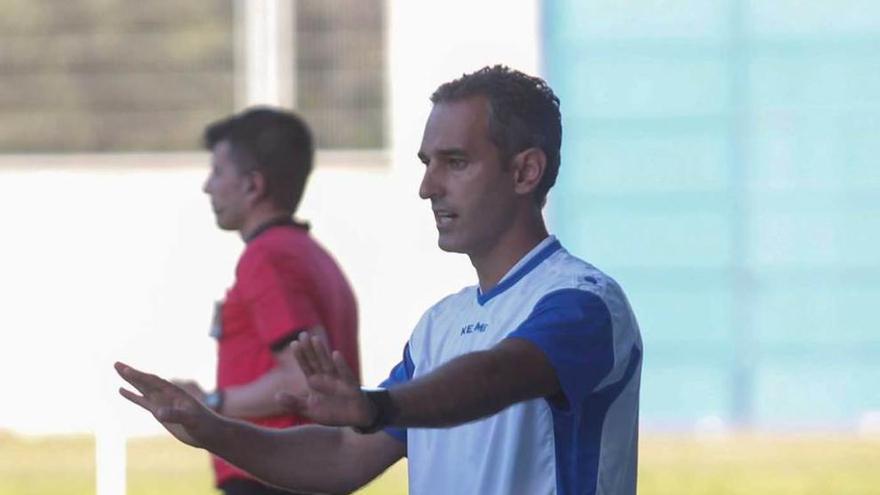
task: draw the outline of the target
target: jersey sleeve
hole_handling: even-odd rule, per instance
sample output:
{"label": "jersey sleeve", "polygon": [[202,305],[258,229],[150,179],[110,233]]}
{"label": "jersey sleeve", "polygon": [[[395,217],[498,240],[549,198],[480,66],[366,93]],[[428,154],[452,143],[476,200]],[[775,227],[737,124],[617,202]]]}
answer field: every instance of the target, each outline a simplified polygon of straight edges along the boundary
{"label": "jersey sleeve", "polygon": [[271,252],[261,252],[249,257],[246,264],[240,267],[238,275],[241,291],[261,340],[271,348],[289,338],[292,333],[319,326],[321,322],[313,297],[309,290],[310,285],[301,265],[302,261],[292,257],[275,254]]}
{"label": "jersey sleeve", "polygon": [[[392,369],[388,377],[380,385],[380,387],[387,388],[391,388],[411,380],[414,374],[415,369],[414,364],[409,351],[409,343],[404,348],[402,360]],[[394,427],[390,427],[383,430],[388,434],[399,441],[406,443],[407,437],[406,428]]]}
{"label": "jersey sleeve", "polygon": [[605,302],[597,294],[577,289],[563,289],[549,294],[539,301],[527,319],[517,328],[509,334],[507,338],[520,338],[531,342],[542,350],[554,368],[565,399],[561,405],[554,400],[554,405],[566,408],[583,403],[586,398],[612,370],[614,363],[614,355],[611,317]]}

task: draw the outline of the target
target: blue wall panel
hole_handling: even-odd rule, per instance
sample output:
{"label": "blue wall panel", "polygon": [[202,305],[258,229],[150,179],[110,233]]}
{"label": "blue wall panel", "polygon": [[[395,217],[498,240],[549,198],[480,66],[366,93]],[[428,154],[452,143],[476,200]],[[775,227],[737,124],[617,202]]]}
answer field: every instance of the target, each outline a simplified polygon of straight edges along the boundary
{"label": "blue wall panel", "polygon": [[689,426],[708,418],[755,427],[799,427],[857,425],[866,413],[880,409],[880,330],[874,308],[880,304],[880,54],[880,3],[856,0],[801,2],[793,0],[700,0],[646,1],[556,0],[544,2],[544,73],[562,100],[564,133],[563,164],[548,210],[551,224],[566,246],[616,277],[627,290],[641,322],[646,345],[642,416],[647,424]]}

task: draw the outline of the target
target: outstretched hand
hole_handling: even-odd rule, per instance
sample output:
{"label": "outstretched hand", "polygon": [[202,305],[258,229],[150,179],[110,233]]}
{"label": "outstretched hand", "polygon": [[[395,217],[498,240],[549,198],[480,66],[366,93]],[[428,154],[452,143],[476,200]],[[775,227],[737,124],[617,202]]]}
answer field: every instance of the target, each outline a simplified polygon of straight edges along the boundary
{"label": "outstretched hand", "polygon": [[357,379],[350,369],[339,351],[335,351],[331,354],[321,338],[304,333],[290,346],[306,379],[306,392],[303,396],[281,392],[276,397],[283,406],[320,424],[332,426],[366,426],[372,423],[375,412],[371,404],[362,393]]}
{"label": "outstretched hand", "polygon": [[142,372],[118,361],[114,366],[120,376],[138,391],[140,395],[127,389],[120,387],[119,392],[123,397],[147,410],[173,435],[181,441],[198,448],[204,448],[201,438],[205,438],[212,419],[217,416],[183,388],[155,375]]}

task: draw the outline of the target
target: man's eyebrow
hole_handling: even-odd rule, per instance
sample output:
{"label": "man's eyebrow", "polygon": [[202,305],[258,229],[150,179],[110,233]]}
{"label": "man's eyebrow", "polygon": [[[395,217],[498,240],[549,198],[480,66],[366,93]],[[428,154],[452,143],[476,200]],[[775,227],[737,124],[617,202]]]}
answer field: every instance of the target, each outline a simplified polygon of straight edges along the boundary
{"label": "man's eyebrow", "polygon": [[[434,155],[440,156],[445,158],[452,157],[467,157],[468,155],[466,151],[460,148],[447,148],[445,149],[441,149],[434,151]],[[424,163],[428,162],[430,158],[428,154],[420,150],[417,154],[419,160]]]}
{"label": "man's eyebrow", "polygon": [[464,150],[460,148],[448,148],[444,149],[436,150],[436,154],[447,157],[451,156],[460,157],[465,157],[469,154]]}

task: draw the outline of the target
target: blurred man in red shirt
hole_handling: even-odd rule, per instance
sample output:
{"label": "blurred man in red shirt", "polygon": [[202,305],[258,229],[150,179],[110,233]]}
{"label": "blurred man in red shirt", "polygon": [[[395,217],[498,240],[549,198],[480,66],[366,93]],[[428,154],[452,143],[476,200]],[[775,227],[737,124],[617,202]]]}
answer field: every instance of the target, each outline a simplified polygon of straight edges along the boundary
{"label": "blurred man in red shirt", "polygon": [[[304,419],[284,410],[275,398],[282,391],[295,393],[303,388],[304,376],[288,347],[303,332],[323,337],[330,348],[340,351],[351,368],[359,373],[356,301],[348,281],[331,255],[310,236],[308,225],[293,219],[312,168],[313,146],[308,126],[294,114],[268,108],[254,108],[211,124],[204,131],[204,145],[212,153],[210,173],[204,185],[204,192],[209,195],[218,226],[224,230],[237,231],[246,244],[236,268],[234,284],[227,291],[225,300],[217,304],[211,333],[218,343],[217,389],[207,394],[196,382],[177,382],[218,413],[264,426],[282,428],[306,423]],[[266,485],[218,457],[213,457],[217,487],[227,495],[255,495],[288,493]]]}

